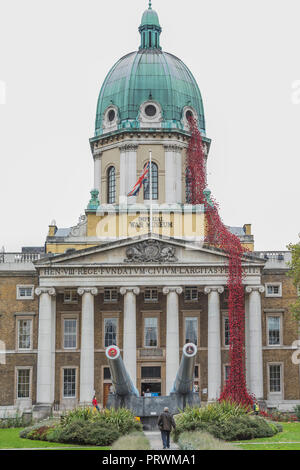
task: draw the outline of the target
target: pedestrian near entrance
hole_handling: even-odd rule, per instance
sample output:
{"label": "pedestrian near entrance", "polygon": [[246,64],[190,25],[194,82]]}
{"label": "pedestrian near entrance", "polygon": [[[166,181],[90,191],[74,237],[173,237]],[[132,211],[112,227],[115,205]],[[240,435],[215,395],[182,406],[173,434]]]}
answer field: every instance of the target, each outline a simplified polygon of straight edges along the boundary
{"label": "pedestrian near entrance", "polygon": [[161,414],[158,419],[158,426],[161,432],[162,439],[163,445],[163,449],[169,449],[170,447],[170,433],[172,429],[172,427],[176,430],[176,426],[175,421],[173,417],[169,412],[169,411],[168,407],[165,407],[163,412]]}
{"label": "pedestrian near entrance", "polygon": [[96,395],[94,395],[92,402],[92,403],[95,409],[96,408],[100,413],[100,409],[96,398]]}
{"label": "pedestrian near entrance", "polygon": [[258,415],[259,413],[259,405],[257,401],[256,401],[253,406],[253,408],[255,415]]}

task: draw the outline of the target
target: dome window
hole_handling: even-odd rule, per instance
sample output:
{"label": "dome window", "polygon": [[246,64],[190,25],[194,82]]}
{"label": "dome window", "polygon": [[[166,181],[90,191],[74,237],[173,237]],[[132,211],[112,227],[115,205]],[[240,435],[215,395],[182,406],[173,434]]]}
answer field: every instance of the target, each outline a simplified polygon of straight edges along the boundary
{"label": "dome window", "polygon": [[103,124],[103,133],[113,132],[114,131],[118,130],[118,122],[119,124],[118,115],[118,109],[115,105],[110,105],[106,110],[104,113]]}
{"label": "dome window", "polygon": [[146,106],[145,111],[146,115],[150,117],[152,117],[156,115],[157,113],[157,109],[154,105],[150,104]]}
{"label": "dome window", "polygon": [[187,110],[185,115],[187,120],[188,120],[194,116],[191,110]]}
{"label": "dome window", "polygon": [[109,109],[108,115],[108,119],[110,122],[114,121],[116,114],[114,110],[112,108],[110,111]]}
{"label": "dome window", "polygon": [[140,127],[143,128],[161,128],[161,123],[163,119],[162,116],[161,106],[156,102],[151,100],[144,103],[140,106],[140,111],[139,115]]}
{"label": "dome window", "polygon": [[188,131],[190,130],[190,126],[189,122],[190,118],[193,118],[196,122],[198,126],[198,115],[194,108],[193,108],[190,106],[185,106],[182,111],[182,120],[181,120],[183,127],[184,130]]}

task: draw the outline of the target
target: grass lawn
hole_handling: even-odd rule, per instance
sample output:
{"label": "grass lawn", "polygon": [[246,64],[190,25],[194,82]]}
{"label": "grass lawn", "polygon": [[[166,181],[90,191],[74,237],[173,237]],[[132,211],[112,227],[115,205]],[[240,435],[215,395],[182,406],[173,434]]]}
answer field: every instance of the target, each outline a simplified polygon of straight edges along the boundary
{"label": "grass lawn", "polygon": [[[255,439],[238,443],[239,448],[246,450],[300,450],[300,422],[295,423],[281,423],[283,428],[283,432],[281,432],[272,437],[266,438]],[[232,444],[237,445],[237,443],[235,442]]]}
{"label": "grass lawn", "polygon": [[32,440],[28,439],[23,439],[19,437],[19,432],[24,428],[10,428],[8,429],[0,429],[0,449],[13,449],[30,448],[43,449],[48,448],[50,451],[52,447],[53,448],[65,450],[71,449],[74,450],[76,449],[81,450],[109,450],[109,447],[97,447],[77,446],[65,444],[49,442]]}

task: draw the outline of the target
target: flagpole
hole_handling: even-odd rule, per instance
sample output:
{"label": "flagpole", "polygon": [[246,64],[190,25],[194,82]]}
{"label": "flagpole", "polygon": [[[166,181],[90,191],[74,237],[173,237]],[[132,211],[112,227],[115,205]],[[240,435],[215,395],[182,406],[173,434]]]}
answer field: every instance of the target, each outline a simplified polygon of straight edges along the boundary
{"label": "flagpole", "polygon": [[149,153],[149,157],[150,169],[149,167],[150,175],[150,233],[152,233],[153,225],[153,221],[152,204],[152,167],[152,152],[150,149]]}

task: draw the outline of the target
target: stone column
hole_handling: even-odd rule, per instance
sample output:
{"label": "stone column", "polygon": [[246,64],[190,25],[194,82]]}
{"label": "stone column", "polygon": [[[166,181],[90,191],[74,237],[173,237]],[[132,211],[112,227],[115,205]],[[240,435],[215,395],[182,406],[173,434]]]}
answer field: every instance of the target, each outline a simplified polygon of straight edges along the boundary
{"label": "stone column", "polygon": [[262,345],[262,329],[261,306],[261,295],[264,291],[264,286],[247,286],[246,291],[249,295],[249,320],[248,318],[249,329],[248,336],[249,340],[248,351],[249,357],[247,362],[250,369],[247,374],[249,378],[249,386],[250,392],[254,394],[257,399],[263,399],[263,368]]}
{"label": "stone column", "polygon": [[163,287],[163,294],[167,296],[166,326],[166,394],[169,394],[173,386],[179,366],[179,302],[178,295],[182,294],[182,287]]}
{"label": "stone column", "polygon": [[214,401],[219,398],[221,390],[221,349],[220,316],[220,300],[219,295],[224,292],[224,287],[220,286],[214,286],[212,287],[205,287],[204,291],[208,296],[208,401]]}
{"label": "stone column", "polygon": [[98,190],[99,192],[99,197],[100,203],[102,200],[102,195],[101,190],[102,190],[101,186],[102,176],[102,153],[100,153],[94,155],[94,189]]}
{"label": "stone column", "polygon": [[81,332],[81,344],[80,367],[80,403],[91,403],[94,392],[94,296],[98,294],[98,289],[94,287],[90,288],[79,288],[77,292],[82,298]]}
{"label": "stone column", "polygon": [[165,200],[166,204],[174,203],[178,202],[180,203],[182,201],[177,201],[177,147],[176,145],[169,144],[164,145],[165,155]]}
{"label": "stone column", "polygon": [[140,289],[137,287],[122,287],[120,290],[121,295],[124,295],[124,312],[123,345],[123,360],[126,368],[135,387],[136,385],[136,376],[137,378],[136,363],[137,359],[136,350],[137,345],[136,338],[136,295],[140,294]]}
{"label": "stone column", "polygon": [[54,288],[48,288],[38,287],[35,291],[36,295],[39,296],[39,319],[38,342],[37,376],[37,404],[51,406],[54,401],[55,362],[55,298],[56,292]]}
{"label": "stone column", "polygon": [[126,144],[120,147],[120,204],[134,204],[136,201],[136,196],[127,197],[127,195],[135,185],[137,181],[137,151],[138,145],[134,144]]}

